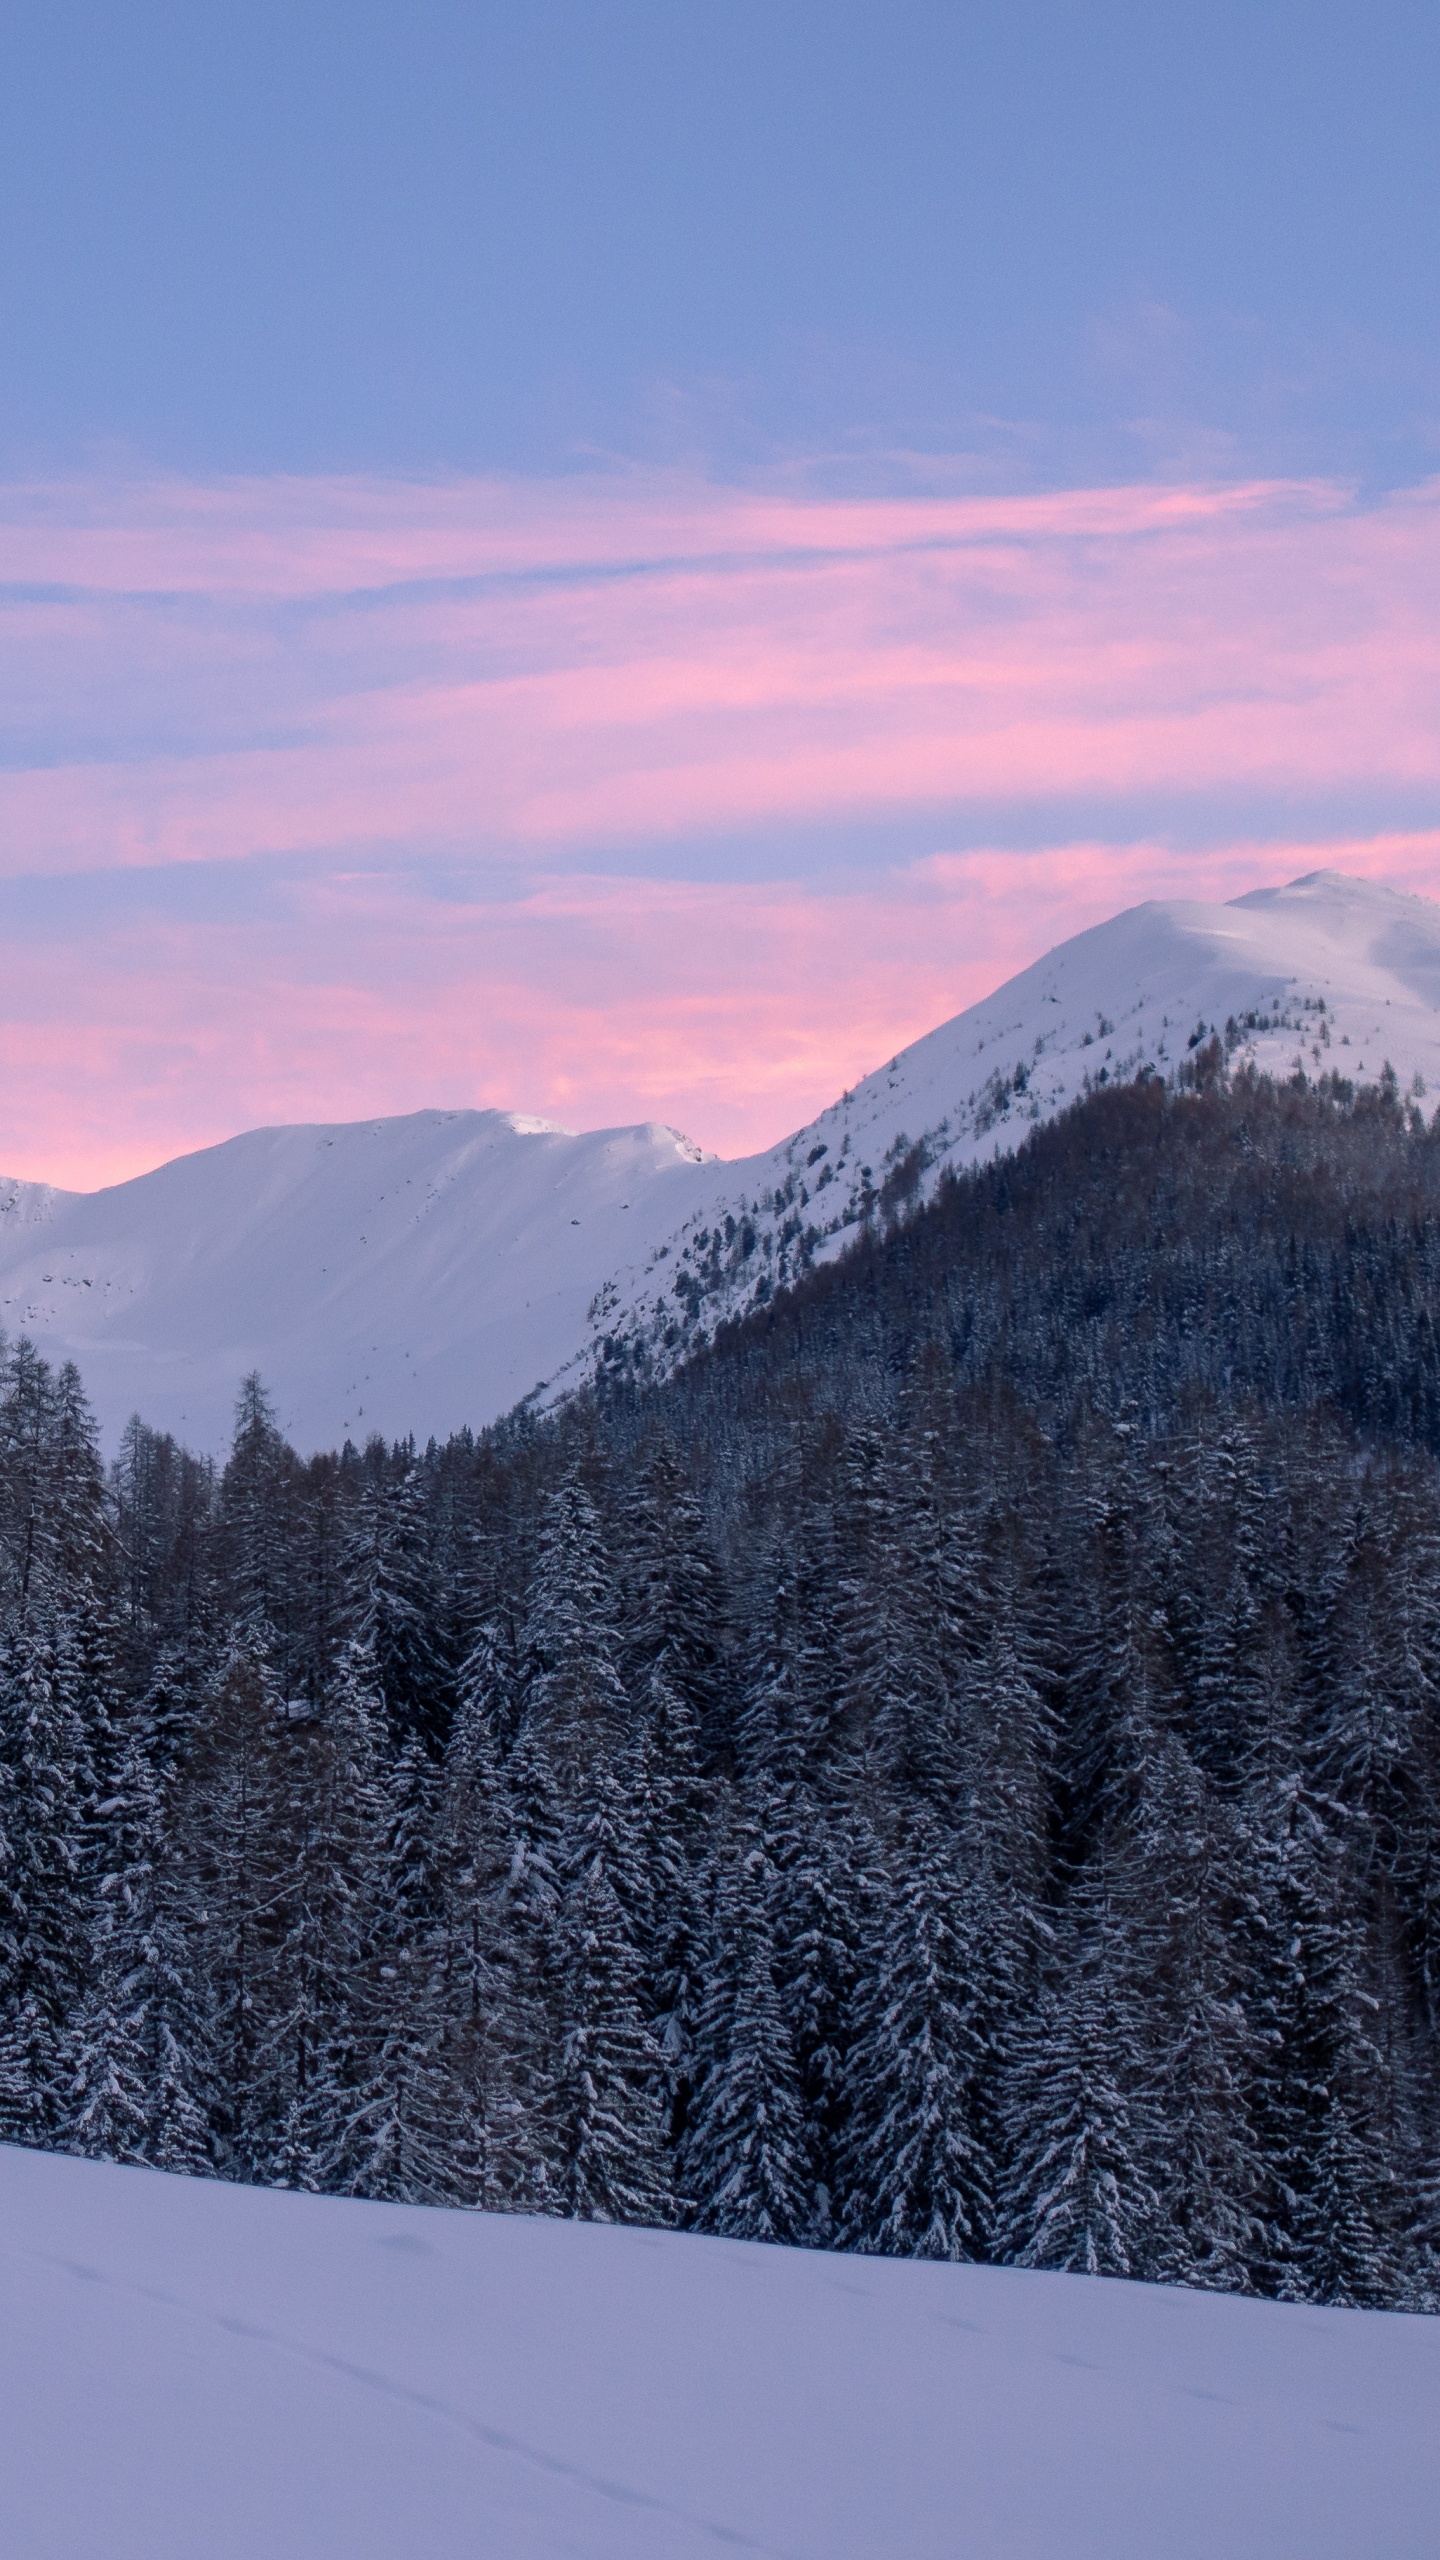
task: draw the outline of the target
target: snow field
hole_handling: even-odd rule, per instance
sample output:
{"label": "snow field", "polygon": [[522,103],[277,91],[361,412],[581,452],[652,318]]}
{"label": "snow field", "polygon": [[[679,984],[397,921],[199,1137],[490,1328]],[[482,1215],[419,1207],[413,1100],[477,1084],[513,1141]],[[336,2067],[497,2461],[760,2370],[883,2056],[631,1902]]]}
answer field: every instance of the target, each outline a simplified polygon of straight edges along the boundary
{"label": "snow field", "polygon": [[627,2229],[382,2206],[222,2185],[14,2150],[0,2150],[6,2318],[0,2336],[0,2451],[6,2560],[546,2560],[685,2560],[729,2550],[792,2560],[1410,2560],[1433,2560],[1440,2512],[1440,2321],[1288,2306],[1067,2276],[839,2257]]}

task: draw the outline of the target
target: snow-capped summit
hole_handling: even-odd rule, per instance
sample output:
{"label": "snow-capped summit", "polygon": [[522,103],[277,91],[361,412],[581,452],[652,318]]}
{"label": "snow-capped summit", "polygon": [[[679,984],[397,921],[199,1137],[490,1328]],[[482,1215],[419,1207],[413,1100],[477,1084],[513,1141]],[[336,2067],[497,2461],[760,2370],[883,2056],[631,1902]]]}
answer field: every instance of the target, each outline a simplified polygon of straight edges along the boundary
{"label": "snow-capped summit", "polygon": [[1407,1094],[1440,1087],[1440,904],[1363,880],[1322,872],[1224,904],[1149,901],[1065,942],[985,999],[913,1044],[770,1152],[725,1167],[680,1230],[607,1285],[591,1312],[591,1343],[561,1376],[565,1382],[605,1356],[606,1339],[641,1337],[661,1368],[686,1354],[719,1320],[762,1301],[798,1270],[841,1251],[877,1203],[925,1196],[942,1174],[1016,1145],[1030,1127],[1098,1085],[1131,1079],[1147,1068],[1169,1080],[1213,1033],[1235,1066],[1247,1060],[1275,1075],[1337,1073],[1355,1082],[1377,1082],[1388,1063]]}
{"label": "snow-capped summit", "polygon": [[586,1307],[605,1274],[625,1257],[632,1225],[647,1239],[684,1215],[693,1181],[714,1163],[676,1131],[657,1123],[576,1135],[520,1113],[430,1110],[388,1120],[256,1130],[91,1195],[0,1183],[0,1324],[11,1337],[28,1333],[48,1358],[76,1360],[111,1446],[132,1410],[201,1450],[224,1450],[240,1378],[257,1368],[274,1395],[281,1425],[302,1450],[370,1436],[441,1435],[507,1410],[585,1336]]}
{"label": "snow-capped summit", "polygon": [[239,1378],[257,1367],[274,1394],[282,1426],[305,1450],[371,1434],[428,1436],[487,1422],[531,1393],[547,1402],[583,1382],[619,1341],[641,1341],[663,1367],[807,1265],[839,1252],[877,1206],[924,1196],[943,1172],[1005,1148],[1087,1089],[1149,1069],[1168,1078],[1214,1033],[1236,1063],[1374,1082],[1388,1063],[1406,1093],[1440,1087],[1440,905],[1372,883],[1324,872],[1223,905],[1151,901],[1077,936],[877,1070],[804,1128],[761,1155],[724,1165],[661,1124],[573,1135],[518,1112],[431,1111],[361,1123],[254,1131],[93,1195],[60,1192],[38,1183],[0,1183],[0,1326],[79,1364],[111,1444],[132,1409],[202,1449],[224,1448]]}

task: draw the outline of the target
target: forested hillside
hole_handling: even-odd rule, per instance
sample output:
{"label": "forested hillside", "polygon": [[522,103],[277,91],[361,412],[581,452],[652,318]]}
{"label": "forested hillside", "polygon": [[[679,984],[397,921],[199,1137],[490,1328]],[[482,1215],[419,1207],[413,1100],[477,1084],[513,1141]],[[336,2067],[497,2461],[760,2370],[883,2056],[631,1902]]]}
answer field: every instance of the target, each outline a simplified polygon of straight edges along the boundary
{"label": "forested hillside", "polygon": [[855,2249],[1092,2269],[1328,2301],[1440,2307],[1440,1372],[1440,1138],[1395,1091],[1227,1081],[1215,1047],[1180,1096],[1153,1082],[1102,1092],[907,1216],[919,1168],[899,1158],[858,1245],[661,1382],[618,1340],[593,1398],[485,1435],[297,1460],[250,1380],[223,1473],[135,1423],[107,1477],[75,1373],[10,1350],[1,1409],[0,2136],[263,2182],[631,2220]]}

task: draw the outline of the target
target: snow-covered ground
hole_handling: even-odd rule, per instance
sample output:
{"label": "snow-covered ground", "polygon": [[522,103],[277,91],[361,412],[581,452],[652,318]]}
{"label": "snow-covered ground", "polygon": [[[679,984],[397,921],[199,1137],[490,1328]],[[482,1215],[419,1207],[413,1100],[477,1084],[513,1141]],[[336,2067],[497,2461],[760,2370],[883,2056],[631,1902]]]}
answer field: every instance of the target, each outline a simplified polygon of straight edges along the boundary
{"label": "snow-covered ground", "polygon": [[1440,1097],[1440,905],[1369,883],[1325,873],[1225,905],[1152,901],[1062,945],[993,995],[913,1045],[772,1151],[723,1165],[660,1125],[573,1136],[511,1114],[437,1111],[353,1125],[257,1131],[92,1196],[0,1183],[0,1325],[80,1364],[111,1444],[132,1408],[203,1449],[225,1446],[239,1377],[258,1366],[275,1396],[282,1424],[303,1450],[378,1431],[424,1438],[488,1421],[537,1388],[548,1399],[587,1378],[607,1339],[641,1337],[664,1364],[801,1267],[840,1250],[908,1157],[920,1197],[944,1171],[1002,1149],[1096,1082],[1177,1070],[1211,1030],[1265,1069],[1375,1080],[1389,1061],[1407,1094],[1416,1081]]}
{"label": "snow-covered ground", "polygon": [[1072,2277],[852,2259],[630,2230],[388,2207],[235,2188],[17,2151],[0,2151],[5,2313],[0,2344],[0,2544],[9,2560],[567,2560],[685,2560],[722,2551],[825,2560],[1432,2560],[1440,2513],[1440,2321],[1289,2307]]}

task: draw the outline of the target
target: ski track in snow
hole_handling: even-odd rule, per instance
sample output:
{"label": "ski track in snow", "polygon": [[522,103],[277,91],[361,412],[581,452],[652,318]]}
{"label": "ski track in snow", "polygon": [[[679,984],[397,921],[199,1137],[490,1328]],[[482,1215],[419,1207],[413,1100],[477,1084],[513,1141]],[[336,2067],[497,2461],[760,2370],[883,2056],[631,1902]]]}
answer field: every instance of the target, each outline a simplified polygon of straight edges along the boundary
{"label": "ski track in snow", "polygon": [[1389,1062],[1402,1088],[1440,1092],[1440,905],[1324,872],[1228,905],[1152,901],[1075,938],[890,1061],[773,1150],[724,1165],[660,1123],[575,1136],[521,1113],[428,1111],[397,1119],[252,1132],[96,1194],[66,1194],[39,1183],[0,1182],[0,1327],[80,1366],[111,1448],[132,1409],[201,1450],[224,1450],[240,1377],[257,1367],[274,1395],[281,1425],[302,1451],[371,1436],[426,1438],[484,1424],[528,1397],[543,1406],[581,1385],[621,1347],[662,1371],[788,1280],[843,1250],[870,1217],[925,1199],[944,1174],[1002,1151],[1089,1089],[1149,1069],[1170,1079],[1213,1031],[1237,1064],[1374,1082]]}

